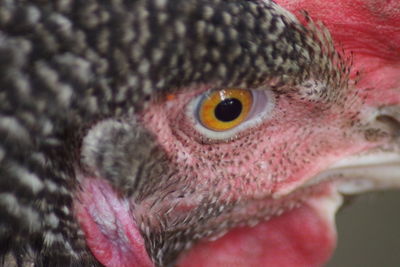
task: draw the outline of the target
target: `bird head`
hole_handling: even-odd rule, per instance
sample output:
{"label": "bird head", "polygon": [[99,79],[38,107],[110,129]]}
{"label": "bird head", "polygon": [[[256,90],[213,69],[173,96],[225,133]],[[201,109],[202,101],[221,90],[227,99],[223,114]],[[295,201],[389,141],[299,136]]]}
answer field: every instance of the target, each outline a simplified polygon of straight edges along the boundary
{"label": "bird head", "polygon": [[[128,86],[141,89],[140,107],[116,119],[105,119],[91,126],[82,143],[82,165],[77,172],[81,187],[76,195],[75,215],[83,229],[87,243],[94,256],[105,266],[166,266],[174,263],[180,266],[320,266],[329,259],[336,242],[334,215],[343,202],[344,196],[375,190],[400,187],[400,153],[398,144],[400,91],[400,14],[398,1],[290,1],[214,1],[151,1],[152,11],[147,13],[145,3],[137,2],[132,9],[132,28],[138,33],[125,45],[131,49],[130,62],[136,72],[127,82]],[[121,100],[129,96],[121,93]]]}

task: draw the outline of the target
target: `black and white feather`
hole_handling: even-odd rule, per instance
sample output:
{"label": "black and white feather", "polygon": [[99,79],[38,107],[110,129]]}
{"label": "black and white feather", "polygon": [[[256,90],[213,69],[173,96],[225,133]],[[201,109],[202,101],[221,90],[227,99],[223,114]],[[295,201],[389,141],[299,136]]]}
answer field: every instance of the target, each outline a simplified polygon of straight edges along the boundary
{"label": "black and white feather", "polygon": [[[221,0],[82,0],[72,1],[2,0],[0,4],[0,264],[26,266],[95,266],[99,264],[86,247],[83,235],[72,213],[72,199],[80,184],[75,175],[77,170],[95,172],[109,180],[121,192],[138,197],[146,193],[151,186],[141,181],[140,177],[149,173],[153,176],[168,168],[155,142],[135,120],[135,113],[140,110],[153,98],[167,91],[202,84],[212,84],[217,87],[234,86],[253,88],[268,80],[298,84],[315,77],[326,83],[341,83],[343,75],[339,64],[331,59],[339,57],[332,51],[329,37],[310,27],[304,27],[290,14],[271,1]],[[147,247],[158,265],[163,265],[174,259],[176,252],[165,242],[158,243],[150,240]],[[83,141],[88,129],[103,119],[94,132]],[[158,249],[175,255],[156,258]],[[84,142],[83,161],[80,154]],[[146,183],[157,183],[150,178]]]}

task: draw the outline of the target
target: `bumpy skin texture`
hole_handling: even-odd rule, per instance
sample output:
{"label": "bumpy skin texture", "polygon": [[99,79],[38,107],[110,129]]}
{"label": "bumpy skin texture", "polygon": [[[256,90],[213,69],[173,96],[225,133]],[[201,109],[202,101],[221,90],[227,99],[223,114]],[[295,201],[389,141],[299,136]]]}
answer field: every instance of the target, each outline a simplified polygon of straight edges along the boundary
{"label": "bumpy skin texture", "polygon": [[[195,209],[174,219],[164,216],[139,219],[145,226],[141,228],[150,257],[158,266],[172,264],[185,246],[204,237],[210,236],[237,225],[247,223],[248,213],[234,219],[230,214],[241,207],[246,207],[250,192],[244,192],[244,202],[237,204],[239,190],[234,188],[228,199],[216,184],[204,183],[205,188],[197,187],[199,172],[188,172],[197,166],[183,165],[172,156],[174,148],[160,142],[165,134],[153,120],[167,93],[193,92],[189,89],[237,87],[252,89],[265,84],[278,95],[292,96],[301,90],[300,101],[323,102],[324,106],[310,111],[330,115],[323,110],[340,107],[334,115],[340,114],[344,107],[356,107],[358,102],[351,97],[356,96],[348,84],[349,63],[335,52],[328,33],[313,24],[303,27],[294,17],[271,1],[126,0],[30,1],[6,0],[0,2],[0,207],[0,248],[6,264],[13,262],[22,265],[32,263],[38,266],[93,266],[100,265],[87,248],[84,236],[73,214],[73,200],[83,184],[82,177],[92,176],[107,180],[119,195],[134,202],[157,206],[159,200],[181,198],[182,194],[195,194],[215,185],[218,190],[210,190]],[[87,151],[81,156],[82,139],[94,124],[112,117],[113,127],[106,128],[96,142],[96,149]],[[290,201],[280,205],[279,201],[259,214],[256,203],[257,219],[270,216],[294,205]],[[357,112],[350,111],[338,123],[358,125]],[[273,191],[262,186],[258,197],[268,198]],[[318,90],[310,90],[309,80],[319,81]],[[350,134],[363,135],[362,126]],[[171,109],[168,114],[173,118],[176,110]],[[283,108],[291,102],[280,102]],[[159,203],[160,209],[165,212],[166,207]],[[146,227],[153,227],[151,231],[145,231]],[[313,156],[318,151],[309,151]]]}

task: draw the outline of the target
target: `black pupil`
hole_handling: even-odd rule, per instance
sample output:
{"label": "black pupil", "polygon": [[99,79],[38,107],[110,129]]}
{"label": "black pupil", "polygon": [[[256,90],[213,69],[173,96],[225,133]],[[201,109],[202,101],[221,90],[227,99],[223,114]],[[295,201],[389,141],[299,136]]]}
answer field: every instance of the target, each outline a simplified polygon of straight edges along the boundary
{"label": "black pupil", "polygon": [[220,102],[216,107],[214,111],[215,117],[219,120],[225,122],[229,122],[234,120],[239,117],[242,111],[242,104],[238,99],[234,98],[227,98]]}

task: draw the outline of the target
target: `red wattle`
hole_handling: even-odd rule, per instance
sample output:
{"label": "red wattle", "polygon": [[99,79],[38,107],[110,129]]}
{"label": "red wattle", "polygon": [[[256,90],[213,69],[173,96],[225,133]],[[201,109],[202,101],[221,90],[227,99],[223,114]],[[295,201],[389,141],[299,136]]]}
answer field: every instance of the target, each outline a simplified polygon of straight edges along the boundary
{"label": "red wattle", "polygon": [[331,198],[318,199],[311,200],[304,205],[266,222],[261,223],[254,227],[244,227],[234,229],[218,240],[199,243],[181,258],[178,264],[181,267],[258,267],[270,266],[289,267],[304,267],[321,266],[327,262],[331,256],[336,244],[336,232],[333,220],[337,205],[341,203],[340,200],[333,203]]}

